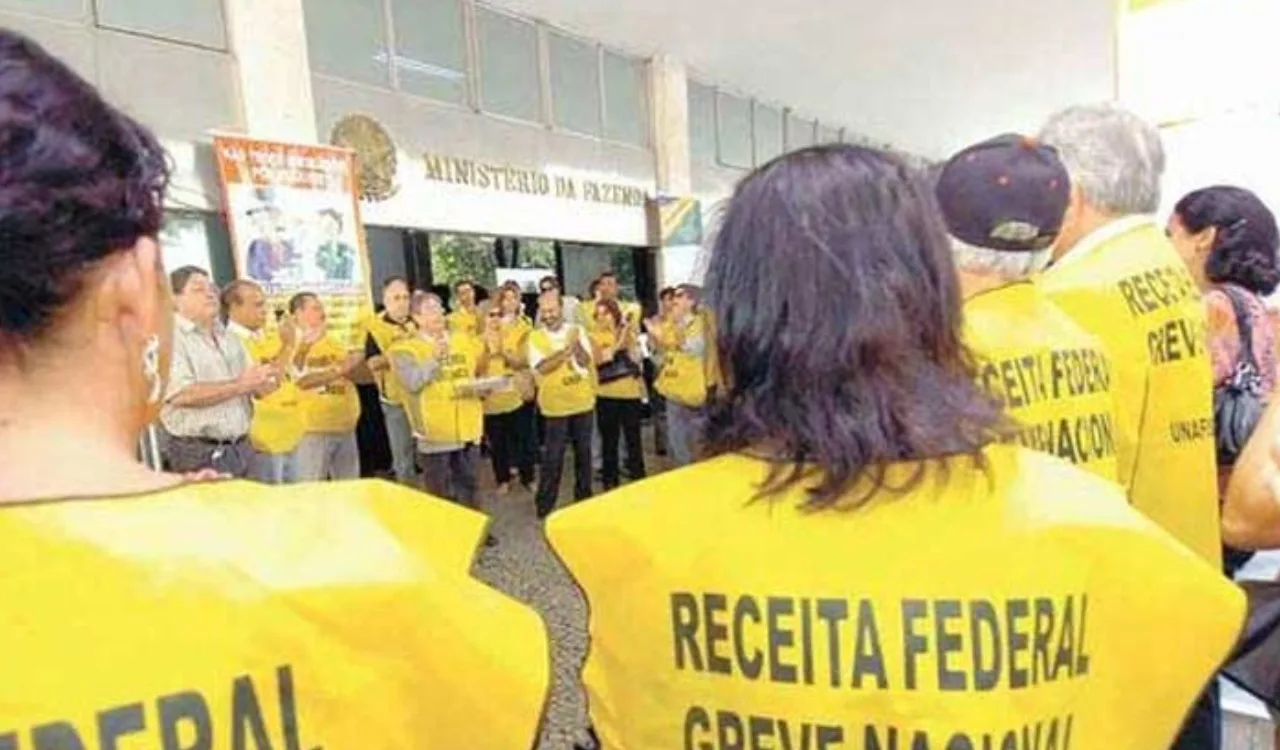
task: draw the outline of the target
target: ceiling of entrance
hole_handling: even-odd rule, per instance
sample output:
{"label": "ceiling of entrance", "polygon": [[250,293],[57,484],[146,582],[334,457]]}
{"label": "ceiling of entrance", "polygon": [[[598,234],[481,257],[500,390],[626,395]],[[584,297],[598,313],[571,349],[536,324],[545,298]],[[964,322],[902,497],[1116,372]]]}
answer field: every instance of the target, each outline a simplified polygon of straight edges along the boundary
{"label": "ceiling of entrance", "polygon": [[698,78],[797,109],[804,115],[830,120],[868,135],[929,156],[942,156],[954,149],[1001,131],[1034,129],[1046,114],[1066,104],[1107,99],[1113,96],[1116,0],[794,0],[490,0],[494,5],[542,20],[636,54],[670,53],[683,60]]}

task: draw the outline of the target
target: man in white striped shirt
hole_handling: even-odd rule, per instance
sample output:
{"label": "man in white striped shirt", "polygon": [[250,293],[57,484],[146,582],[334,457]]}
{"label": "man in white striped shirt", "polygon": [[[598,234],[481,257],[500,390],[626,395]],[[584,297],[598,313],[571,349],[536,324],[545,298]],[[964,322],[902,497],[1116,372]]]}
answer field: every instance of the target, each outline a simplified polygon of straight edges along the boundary
{"label": "man in white striped shirt", "polygon": [[239,478],[247,475],[252,454],[247,438],[252,414],[252,395],[267,395],[278,386],[277,368],[272,365],[253,365],[241,342],[225,331],[217,319],[218,307],[217,290],[207,274],[197,267],[182,267],[170,276],[176,309],[173,350],[161,420],[168,437],[165,454],[170,471],[186,473],[208,468]]}

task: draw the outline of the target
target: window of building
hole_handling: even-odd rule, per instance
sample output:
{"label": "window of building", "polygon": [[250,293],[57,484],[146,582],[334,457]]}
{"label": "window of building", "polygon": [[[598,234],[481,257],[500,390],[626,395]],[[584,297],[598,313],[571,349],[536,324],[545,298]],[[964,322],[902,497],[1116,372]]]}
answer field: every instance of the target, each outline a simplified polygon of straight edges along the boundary
{"label": "window of building", "polygon": [[818,142],[822,144],[839,143],[842,139],[842,134],[840,129],[836,127],[829,127],[825,125],[820,125],[818,132]]}
{"label": "window of building", "polygon": [[[459,104],[466,104],[468,93],[465,26],[459,0],[390,0],[394,33],[394,62],[399,88],[407,93]],[[377,5],[369,1],[358,4]]]}
{"label": "window of building", "polygon": [[82,20],[86,18],[86,0],[0,0],[0,10],[11,10],[42,17],[69,20]]}
{"label": "window of building", "polygon": [[404,230],[394,227],[366,226],[364,228],[366,249],[368,254],[370,277],[370,287],[376,302],[380,305],[383,285],[388,278],[395,276],[409,277],[409,269],[406,260],[406,238]]}
{"label": "window of building", "polygon": [[814,145],[815,139],[815,122],[797,117],[789,112],[786,119],[786,151],[793,151]]}
{"label": "window of building", "polygon": [[752,145],[752,101],[722,92],[717,92],[717,128],[718,158],[720,162],[727,166],[748,169],[753,166]]}
{"label": "window of building", "polygon": [[520,238],[513,241],[513,254],[515,263],[512,267],[533,270],[545,270],[552,274],[555,274],[556,262],[556,255],[555,242],[551,240],[539,239]]}
{"label": "window of building", "polygon": [[163,259],[166,274],[185,266],[195,266],[208,272],[215,283],[221,286],[231,282],[236,276],[229,233],[219,214],[184,210],[171,210],[165,212],[159,240],[164,248]]}
{"label": "window of building", "polygon": [[776,108],[766,106],[756,103],[754,109],[755,161],[757,165],[766,163],[780,155],[783,151],[783,121],[781,111]]}
{"label": "window of building", "polygon": [[562,243],[564,271],[564,288],[567,294],[589,301],[589,286],[603,271],[612,271],[618,279],[621,299],[628,300],[637,300],[637,278],[634,248],[629,247],[606,245]]}
{"label": "window of building", "polygon": [[496,238],[489,236],[443,233],[430,233],[429,241],[433,285],[448,287],[451,293],[453,285],[463,280],[468,280],[491,291],[497,286],[497,266],[495,248]]}
{"label": "window of building", "polygon": [[603,56],[603,64],[606,99],[606,122],[605,135],[608,139],[645,147],[649,142],[648,92],[646,67],[644,61],[606,51]]}
{"label": "window of building", "polygon": [[[162,38],[168,40],[218,49],[227,49],[227,40],[221,0],[94,0],[98,25],[107,28]],[[60,6],[67,4],[59,0],[53,5]]]}
{"label": "window of building", "polygon": [[600,60],[599,48],[595,45],[553,31],[547,33],[553,118],[557,126],[573,132],[596,136],[602,136]]}
{"label": "window of building", "polygon": [[691,156],[696,160],[706,162],[715,162],[717,157],[716,128],[716,93],[714,88],[688,80],[688,112],[690,132],[690,146]]}
{"label": "window of building", "polygon": [[533,122],[541,122],[540,70],[536,27],[532,23],[477,6],[476,15],[479,52],[482,109],[492,113]]}
{"label": "window of building", "polygon": [[362,0],[356,3],[349,0],[304,0],[304,8],[310,65],[314,72],[343,79],[385,87],[390,87],[387,38],[384,26],[383,3],[375,0]]}

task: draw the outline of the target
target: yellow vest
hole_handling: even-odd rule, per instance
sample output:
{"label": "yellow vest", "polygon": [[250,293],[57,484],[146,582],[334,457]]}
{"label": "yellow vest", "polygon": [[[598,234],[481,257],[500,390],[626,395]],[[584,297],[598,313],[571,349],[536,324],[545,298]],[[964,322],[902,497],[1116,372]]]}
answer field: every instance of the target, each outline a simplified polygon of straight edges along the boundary
{"label": "yellow vest", "polygon": [[[643,383],[641,378],[637,376],[616,380],[609,383],[599,383],[597,378],[596,392],[598,397],[603,398],[631,400],[640,400],[643,396]],[[595,329],[590,334],[590,339],[595,346],[605,348],[615,344],[617,337],[613,331]]]}
{"label": "yellow vest", "polygon": [[[708,386],[706,358],[689,354],[678,348],[673,348],[664,353],[663,366],[654,387],[667,399],[681,405],[692,408],[700,408],[705,404]],[[683,332],[684,339],[704,336],[707,330],[704,318],[701,314],[695,314],[685,326]],[[715,343],[707,340],[708,348]]]}
{"label": "yellow vest", "polygon": [[[307,430],[306,419],[302,406],[303,395],[291,378],[285,377],[278,388],[266,397],[255,399],[253,416],[249,436],[255,450],[270,455],[290,454],[297,446]],[[253,362],[257,364],[274,364],[277,360],[282,344],[278,334],[274,333],[258,338],[242,336],[242,341]]]}
{"label": "yellow vest", "polygon": [[481,331],[481,319],[478,313],[478,309],[471,311],[459,309],[447,315],[446,319],[449,330],[453,333],[465,333],[471,335],[478,335]]}
{"label": "yellow vest", "polygon": [[8,612],[0,621],[0,659],[8,678],[0,682],[0,748],[238,748],[387,750],[532,747],[548,686],[548,648],[542,620],[534,611],[468,576],[486,521],[480,514],[382,482],[349,482],[270,487],[244,482],[219,482],[136,496],[0,506],[0,543],[7,563],[0,587]]}
{"label": "yellow vest", "polygon": [[[525,401],[514,382],[511,386],[491,392],[484,400],[484,412],[488,415],[498,415],[511,413],[522,407]],[[532,330],[532,325],[525,316],[521,316],[512,323],[503,327],[501,334],[501,343],[504,354],[524,360],[524,353],[520,350],[525,334]],[[501,356],[491,356],[485,375],[490,377],[507,376],[514,376],[517,371],[513,370]]]}
{"label": "yellow vest", "polygon": [[[361,408],[356,386],[347,379],[339,379],[324,387],[305,391],[303,397],[307,431],[311,433],[344,434],[354,430],[359,419]],[[340,366],[350,352],[332,336],[326,336],[311,347],[306,356],[305,365],[308,371]]]}
{"label": "yellow vest", "polygon": [[1113,361],[1117,430],[1118,476],[1133,504],[1216,567],[1221,555],[1220,520],[1215,453],[1211,363],[1206,348],[1206,321],[1200,294],[1175,250],[1155,224],[1146,222],[1077,255],[1068,255],[1042,275],[1038,284],[1057,305],[1104,344]]}
{"label": "yellow vest", "polygon": [[906,493],[879,493],[862,508],[802,511],[803,488],[771,501],[748,502],[768,472],[764,462],[740,456],[721,457],[619,489],[606,497],[558,512],[547,523],[548,538],[587,596],[591,641],[583,673],[594,727],[608,750],[661,750],[722,747],[716,737],[760,737],[733,747],[980,750],[1016,747],[1147,750],[1169,747],[1192,702],[1233,645],[1244,615],[1245,599],[1236,587],[1127,505],[1117,486],[1033,451],[1007,445],[987,449],[988,471],[966,458],[952,461],[945,472],[935,464],[890,466],[886,484],[901,487],[921,469],[921,482]]}
{"label": "yellow vest", "polygon": [[[374,339],[384,356],[398,342],[413,337],[416,332],[416,326],[409,320],[403,326],[387,321],[384,316],[380,315],[368,321],[368,332]],[[375,374],[375,379],[382,399],[392,403],[401,403],[405,397],[403,386],[400,382],[393,366],[384,373]]]}
{"label": "yellow vest", "polygon": [[[444,444],[478,442],[483,434],[483,404],[480,398],[473,396],[459,396],[458,385],[475,380],[483,344],[474,337],[463,334],[450,334],[448,362],[441,363],[440,374],[416,396],[407,395],[405,405],[416,435],[432,443]],[[391,354],[408,353],[420,364],[437,358],[434,343],[419,336],[394,344]]]}
{"label": "yellow vest", "polygon": [[[564,417],[592,411],[595,406],[594,375],[589,368],[587,373],[579,372],[571,358],[547,375],[542,375],[535,370],[535,376],[538,386],[537,403],[542,414],[547,417]],[[536,352],[543,358],[555,353],[558,349],[546,331],[540,328],[533,331],[528,339],[531,352]],[[565,326],[569,335],[578,335],[577,326]]]}
{"label": "yellow vest", "polygon": [[970,299],[964,304],[965,342],[978,358],[978,383],[998,400],[1022,428],[1017,441],[1026,447],[1054,455],[1111,481],[1116,481],[1116,427],[1114,423],[1113,379],[1110,359],[1102,345],[1042,295],[1029,281],[986,291]]}

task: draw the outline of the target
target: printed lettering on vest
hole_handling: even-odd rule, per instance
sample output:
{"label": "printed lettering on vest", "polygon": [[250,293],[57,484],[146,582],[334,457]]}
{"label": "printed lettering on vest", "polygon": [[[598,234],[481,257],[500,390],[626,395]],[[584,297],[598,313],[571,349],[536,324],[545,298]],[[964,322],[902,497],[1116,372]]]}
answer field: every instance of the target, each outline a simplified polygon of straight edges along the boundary
{"label": "printed lettering on vest", "polygon": [[[29,732],[15,731],[0,734],[0,750],[122,750],[143,741],[138,736],[148,734],[159,739],[159,750],[213,750],[215,737],[231,737],[230,750],[303,750],[292,668],[286,665],[275,669],[275,686],[280,724],[276,726],[267,721],[263,701],[268,698],[259,692],[253,676],[244,674],[233,679],[228,689],[231,708],[228,714],[216,717],[212,714],[208,697],[213,691],[191,689],[161,696],[153,700],[154,713],[148,710],[153,701],[141,701],[100,710],[93,726],[78,726],[68,721],[45,722],[32,727]],[[22,744],[23,737],[29,737],[29,744]],[[317,744],[310,750],[323,750]]]}
{"label": "printed lettering on vest", "polygon": [[[681,591],[670,593],[673,663],[677,670],[828,690],[958,692],[1022,691],[1053,683],[1087,680],[1091,669],[1087,637],[1088,595],[1083,593],[984,599],[903,598],[887,613],[885,602],[866,599],[796,597]],[[1049,716],[1014,727],[976,731],[963,727],[920,727],[827,723],[815,717],[797,718],[740,713],[729,707],[695,705],[687,708],[682,726],[685,750],[740,750],[840,748],[861,738],[862,747],[886,750],[949,749],[996,750],[1070,749],[1073,715]]]}

